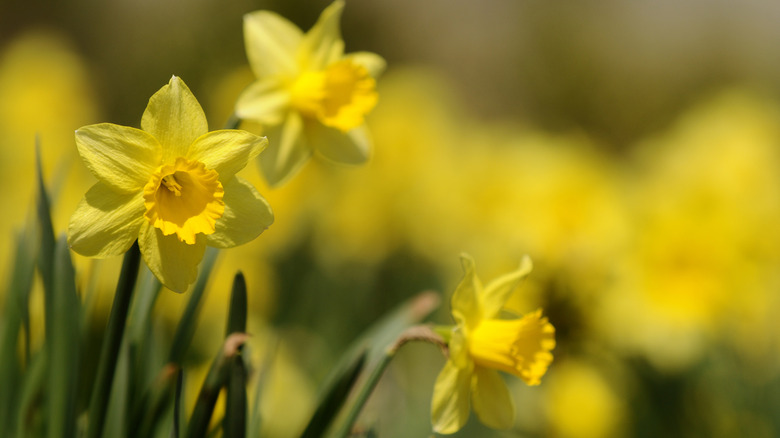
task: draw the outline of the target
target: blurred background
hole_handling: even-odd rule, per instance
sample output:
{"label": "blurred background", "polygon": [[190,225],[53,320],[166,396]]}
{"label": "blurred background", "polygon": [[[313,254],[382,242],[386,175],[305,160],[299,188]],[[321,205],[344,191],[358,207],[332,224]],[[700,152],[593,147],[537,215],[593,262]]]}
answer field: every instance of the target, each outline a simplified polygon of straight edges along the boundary
{"label": "blurred background", "polygon": [[[448,298],[461,276],[458,254],[471,252],[483,282],[514,268],[525,253],[534,259],[534,271],[511,299],[508,310],[523,313],[542,307],[557,331],[555,361],[538,388],[509,377],[519,416],[513,431],[493,433],[474,418],[457,436],[513,436],[574,438],[683,436],[772,437],[780,433],[780,333],[775,312],[780,311],[780,28],[780,3],[765,0],[674,2],[492,0],[487,1],[348,0],[341,25],[347,51],[369,50],[385,56],[389,67],[379,83],[380,103],[367,120],[376,144],[370,163],[356,168],[312,162],[289,185],[269,190],[253,165],[243,171],[273,206],[277,222],[254,242],[223,252],[213,279],[190,360],[196,387],[221,339],[231,279],[238,268],[247,276],[255,364],[270,376],[262,398],[264,437],[296,436],[309,418],[319,385],[352,340],[389,309],[427,288],[441,291],[444,304],[431,320],[450,324]],[[212,130],[223,126],[240,91],[253,80],[243,48],[242,14],[259,9],[274,10],[307,30],[329,1],[95,0],[60,2],[0,0],[0,185],[8,207],[0,217],[0,234],[11,237],[32,212],[35,135],[39,135],[46,178],[54,194],[56,231],[65,233],[69,216],[93,180],[76,153],[72,131],[86,124],[107,122],[137,127],[149,97],[174,74],[183,78],[204,107]],[[445,358],[431,345],[408,345],[401,350],[359,420],[360,427],[384,437],[430,436],[430,395]],[[91,325],[97,340],[106,321],[120,260],[76,260],[79,278],[99,281]],[[188,297],[164,291],[156,304],[160,337],[168,339]],[[0,274],[7,275],[11,238],[0,238]]]}

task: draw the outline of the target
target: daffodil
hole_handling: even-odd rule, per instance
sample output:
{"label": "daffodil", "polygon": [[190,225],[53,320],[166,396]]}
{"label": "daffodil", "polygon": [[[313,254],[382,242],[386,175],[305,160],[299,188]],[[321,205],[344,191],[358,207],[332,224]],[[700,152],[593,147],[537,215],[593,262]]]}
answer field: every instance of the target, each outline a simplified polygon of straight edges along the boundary
{"label": "daffodil", "polygon": [[108,257],[123,254],[137,238],[144,261],[161,282],[171,290],[182,292],[196,279],[198,266],[207,245],[219,248],[233,247],[254,239],[273,222],[273,214],[268,204],[252,185],[235,175],[267,146],[266,138],[238,130],[208,131],[205,115],[199,103],[182,80],[175,76],[151,97],[141,120],[141,129],[106,123],[85,126],[76,131],[76,144],[82,160],[98,180],[88,191],[70,220],[68,241],[74,251],[85,256]]}
{"label": "daffodil", "polygon": [[529,258],[525,256],[517,270],[498,278],[484,288],[476,275],[473,258],[464,254],[461,258],[466,274],[452,296],[452,312],[456,325],[443,335],[449,339],[450,356],[435,383],[432,404],[432,420],[435,432],[446,434],[454,433],[464,426],[468,418],[471,406],[483,424],[493,428],[504,429],[511,427],[514,421],[514,408],[511,395],[499,371],[516,375],[529,385],[538,385],[552,360],[551,350],[555,347],[554,329],[539,309],[518,319],[498,319],[499,313],[520,280],[530,272],[532,266]]}
{"label": "daffodil", "polygon": [[258,122],[267,128],[266,134],[274,140],[260,162],[263,173],[271,185],[280,184],[297,172],[314,153],[330,161],[349,164],[361,164],[369,158],[371,141],[364,126],[364,117],[376,104],[378,96],[375,90],[375,79],[385,67],[385,61],[376,54],[365,52],[345,54],[339,23],[345,2],[338,0],[325,9],[314,26],[306,33],[284,18],[270,11],[255,11],[244,16],[244,36],[249,63],[257,79],[239,97],[235,110],[239,118]]}

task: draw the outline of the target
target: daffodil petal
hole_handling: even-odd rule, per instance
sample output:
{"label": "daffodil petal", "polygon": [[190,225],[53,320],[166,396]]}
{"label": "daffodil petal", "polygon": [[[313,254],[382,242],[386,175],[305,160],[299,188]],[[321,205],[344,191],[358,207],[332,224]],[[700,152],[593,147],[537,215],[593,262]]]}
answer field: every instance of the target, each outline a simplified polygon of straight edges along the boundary
{"label": "daffodil petal", "polygon": [[458,285],[453,293],[451,301],[452,313],[455,320],[459,325],[463,325],[468,329],[472,329],[481,320],[481,311],[479,307],[478,294],[482,287],[475,271],[475,264],[473,258],[467,254],[461,254],[461,260],[464,271],[464,277]]}
{"label": "daffodil petal", "polygon": [[220,248],[228,248],[243,244],[254,239],[272,224],[274,219],[273,213],[268,203],[250,183],[239,177],[235,177],[223,185],[225,193],[223,199],[225,203],[225,210],[221,218],[217,220],[214,233],[206,237],[208,245]]}
{"label": "daffodil petal", "polygon": [[453,329],[450,340],[448,345],[449,349],[449,359],[458,367],[463,368],[467,367],[472,360],[469,354],[468,344],[467,342],[466,335],[462,326],[456,325]]}
{"label": "daffodil petal", "polygon": [[507,429],[512,427],[514,423],[515,410],[513,400],[505,382],[497,371],[477,366],[474,370],[471,392],[471,398],[473,410],[483,424],[494,429]]}
{"label": "daffodil petal", "polygon": [[261,137],[246,131],[238,130],[219,130],[207,133],[197,138],[190,147],[188,158],[202,162],[207,169],[213,169],[219,174],[219,178],[223,183],[229,180],[239,171],[245,167],[248,161],[257,157],[268,145],[267,137]]}
{"label": "daffodil petal", "polygon": [[290,93],[276,77],[269,77],[259,79],[247,87],[241,94],[237,100],[235,110],[238,118],[255,121],[262,124],[271,125],[276,125],[282,122],[285,114],[285,110],[289,107],[290,101]]}
{"label": "daffodil petal", "polygon": [[524,256],[518,268],[514,271],[498,278],[489,283],[478,296],[480,303],[483,318],[491,318],[497,315],[521,280],[527,276],[532,270],[532,263],[530,257]]}
{"label": "daffodil petal", "polygon": [[75,138],[78,151],[83,161],[96,178],[118,191],[128,193],[135,192],[144,186],[148,180],[149,176],[159,164],[161,157],[161,147],[155,138],[147,132],[134,128],[107,123],[84,126],[76,131]]}
{"label": "daffodil petal", "polygon": [[283,75],[287,76],[294,75],[297,70],[295,54],[303,37],[303,32],[291,22],[277,14],[269,11],[257,11],[245,15],[243,20],[245,45],[248,59],[251,69],[257,78],[264,78],[268,76]]}
{"label": "daffodil petal", "polygon": [[344,45],[340,30],[340,21],[343,9],[345,4],[343,0],[336,0],[324,10],[315,24],[304,36],[298,54],[300,63],[308,70],[321,70],[343,57]]}
{"label": "daffodil petal", "polygon": [[331,128],[316,122],[313,122],[306,125],[306,132],[311,148],[324,158],[335,163],[350,164],[354,165],[364,163],[369,159],[371,152],[371,140],[367,129],[363,126],[351,130],[345,133],[337,129]]}
{"label": "daffodil petal", "polygon": [[278,186],[285,182],[300,170],[312,153],[303,132],[303,120],[297,112],[289,111],[284,124],[268,129],[267,135],[274,140],[260,158],[260,167],[266,179],[271,186]]}
{"label": "daffodil petal", "polygon": [[189,148],[194,140],[208,131],[206,116],[194,95],[180,78],[173,76],[170,81],[152,96],[142,116],[141,125],[143,130],[153,135],[162,146],[164,162],[170,162],[179,157],[186,157]]}
{"label": "daffodil petal", "polygon": [[174,235],[164,236],[161,230],[150,225],[148,221],[142,222],[139,238],[139,244],[143,259],[149,268],[160,281],[164,285],[172,291],[183,293],[197,279],[198,266],[205,252],[206,240],[203,235],[197,235],[195,244],[190,245],[181,241]]}
{"label": "daffodil petal", "polygon": [[70,219],[68,234],[68,244],[76,253],[86,256],[102,258],[119,255],[127,251],[139,234],[140,227],[144,221],[143,216],[145,210],[142,192],[126,194],[118,193],[102,182],[98,182],[89,189]]}
{"label": "daffodil petal", "polygon": [[354,52],[344,56],[344,58],[352,61],[352,62],[365,68],[373,78],[379,77],[384,71],[386,67],[386,61],[380,55],[370,52]]}
{"label": "daffodil petal", "polygon": [[447,362],[437,378],[434,386],[431,411],[433,428],[435,432],[442,434],[451,434],[457,432],[466,424],[469,414],[469,394],[472,374],[470,369],[459,368],[450,361]]}

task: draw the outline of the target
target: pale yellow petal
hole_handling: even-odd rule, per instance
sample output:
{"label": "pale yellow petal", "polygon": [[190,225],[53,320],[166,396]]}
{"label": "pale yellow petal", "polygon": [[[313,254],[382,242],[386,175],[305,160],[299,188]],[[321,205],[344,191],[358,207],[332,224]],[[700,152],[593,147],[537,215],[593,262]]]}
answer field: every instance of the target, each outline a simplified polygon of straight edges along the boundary
{"label": "pale yellow petal", "polygon": [[470,411],[469,396],[472,373],[470,369],[459,368],[450,361],[448,361],[436,379],[433,392],[431,413],[434,432],[442,434],[451,434],[457,432],[466,424]]}
{"label": "pale yellow petal", "polygon": [[454,291],[451,301],[452,313],[456,322],[467,329],[473,329],[480,320],[481,316],[478,299],[478,294],[482,288],[481,284],[476,274],[474,260],[469,254],[461,254],[461,260],[464,271],[464,277]]}
{"label": "pale yellow petal", "polygon": [[286,111],[290,104],[290,92],[277,77],[268,77],[259,79],[250,85],[242,92],[237,101],[235,109],[237,117],[241,119],[250,120],[267,125],[275,125],[279,124],[283,121]]}
{"label": "pale yellow petal", "polygon": [[90,188],[70,219],[68,234],[68,244],[77,253],[85,256],[96,257],[107,257],[119,255],[125,252],[138,237],[141,225],[144,220],[143,215],[145,210],[143,198],[143,192],[125,194],[116,192],[101,181]]}
{"label": "pale yellow petal", "polygon": [[340,27],[340,21],[344,5],[344,0],[337,0],[324,10],[313,27],[304,35],[298,55],[300,65],[309,70],[322,70],[334,62],[342,58],[344,51],[344,43],[341,36]]}
{"label": "pale yellow petal", "polygon": [[352,62],[365,68],[373,78],[378,78],[384,71],[386,67],[386,61],[380,55],[370,52],[352,52],[343,57],[352,61]]}
{"label": "pale yellow petal", "polygon": [[259,157],[261,169],[266,179],[271,186],[278,186],[285,182],[299,171],[310,157],[312,153],[303,132],[303,121],[300,115],[291,110],[283,124],[269,129],[267,134],[270,139],[268,147],[263,155]]}
{"label": "pale yellow petal", "polygon": [[336,163],[356,165],[365,163],[369,158],[371,154],[371,140],[367,129],[363,126],[351,130],[345,133],[337,129],[331,128],[315,122],[306,125],[306,135],[309,141],[311,148],[324,158],[328,160]]}
{"label": "pale yellow petal", "polygon": [[515,409],[511,395],[501,375],[497,371],[477,366],[474,370],[471,392],[471,398],[473,410],[483,424],[494,429],[510,429],[514,423]]}
{"label": "pale yellow petal", "polygon": [[250,183],[238,177],[234,177],[224,184],[224,193],[225,210],[221,218],[217,220],[214,234],[207,235],[207,244],[214,247],[227,248],[243,244],[254,239],[273,223],[274,217],[270,205]]}
{"label": "pale yellow petal", "polygon": [[194,140],[208,131],[206,116],[194,95],[180,78],[173,76],[170,81],[152,96],[142,116],[141,125],[143,130],[153,135],[163,147],[163,161],[172,162],[178,157],[186,157],[188,149]]}
{"label": "pale yellow petal", "polygon": [[219,178],[223,183],[229,180],[239,171],[245,167],[249,160],[256,158],[268,145],[267,137],[262,137],[243,130],[219,130],[210,132],[197,138],[190,147],[188,158],[203,163],[207,169],[213,169],[219,174]]}
{"label": "pale yellow petal", "polygon": [[519,283],[532,271],[532,263],[530,257],[524,255],[518,268],[514,271],[498,278],[489,283],[478,296],[480,303],[483,318],[491,318],[497,315]]}
{"label": "pale yellow petal", "polygon": [[449,359],[457,366],[461,368],[466,368],[473,362],[469,352],[467,339],[462,326],[454,326],[448,345],[449,353]]}
{"label": "pale yellow petal", "polygon": [[196,242],[192,246],[181,241],[174,235],[164,236],[160,229],[151,226],[147,221],[143,221],[139,237],[139,245],[144,261],[161,283],[173,291],[183,293],[197,279],[198,266],[205,252],[206,242],[205,236],[201,234],[197,235]]}
{"label": "pale yellow petal", "polygon": [[141,190],[148,180],[150,175],[159,164],[161,157],[161,147],[155,138],[148,133],[135,128],[106,123],[84,126],[76,131],[75,138],[78,151],[83,161],[95,177],[117,191],[130,193]]}
{"label": "pale yellow petal", "polygon": [[295,53],[301,42],[304,33],[291,22],[277,14],[269,11],[257,11],[244,15],[244,39],[248,60],[251,68],[257,78],[262,79],[268,76],[294,76],[298,68],[296,64]]}

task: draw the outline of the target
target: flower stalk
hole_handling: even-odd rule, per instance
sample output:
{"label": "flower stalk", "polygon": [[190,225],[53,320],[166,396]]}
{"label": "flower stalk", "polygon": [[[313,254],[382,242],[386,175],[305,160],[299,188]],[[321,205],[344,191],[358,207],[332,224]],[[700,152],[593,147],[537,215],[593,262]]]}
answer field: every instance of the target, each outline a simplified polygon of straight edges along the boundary
{"label": "flower stalk", "polygon": [[354,424],[372,392],[378,383],[384,372],[400,348],[407,343],[413,341],[419,341],[431,343],[440,347],[443,351],[447,351],[447,345],[444,339],[438,334],[429,325],[419,325],[407,328],[384,353],[356,394],[355,399],[339,429],[334,436],[337,438],[346,438],[350,433]]}
{"label": "flower stalk", "polygon": [[89,419],[86,438],[96,438],[102,435],[103,428],[112,384],[133,292],[138,274],[141,256],[137,242],[134,242],[129,251],[125,253],[116,292],[101,351],[96,379],[89,406]]}

